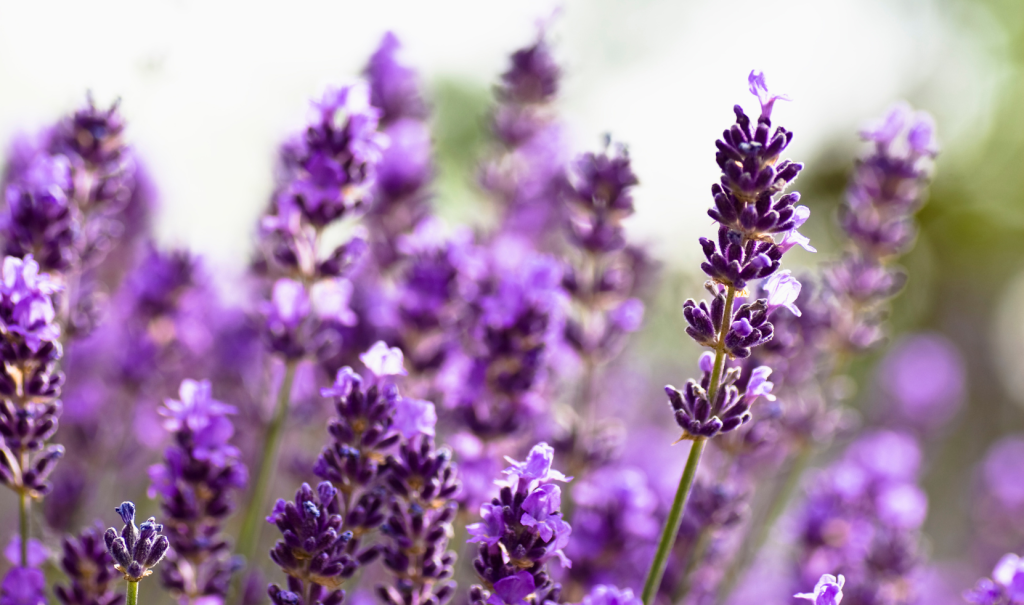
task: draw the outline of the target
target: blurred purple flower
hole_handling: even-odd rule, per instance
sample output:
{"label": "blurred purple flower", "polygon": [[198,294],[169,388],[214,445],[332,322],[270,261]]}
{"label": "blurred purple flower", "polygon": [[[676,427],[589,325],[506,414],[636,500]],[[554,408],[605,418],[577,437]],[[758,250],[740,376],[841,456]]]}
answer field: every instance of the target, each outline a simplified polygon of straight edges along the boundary
{"label": "blurred purple flower", "polygon": [[964,399],[966,375],[963,358],[959,352],[949,340],[935,332],[905,336],[896,343],[879,365],[880,369],[879,381],[881,387],[894,401],[897,413],[901,420],[914,427],[926,429],[940,426],[953,416]]}

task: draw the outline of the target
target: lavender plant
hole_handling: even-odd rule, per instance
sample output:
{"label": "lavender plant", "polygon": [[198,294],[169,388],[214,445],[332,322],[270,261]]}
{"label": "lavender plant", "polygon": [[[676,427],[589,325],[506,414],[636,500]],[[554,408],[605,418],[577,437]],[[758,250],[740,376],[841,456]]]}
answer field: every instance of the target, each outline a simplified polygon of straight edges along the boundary
{"label": "lavender plant", "polygon": [[799,193],[783,193],[804,165],[779,158],[792,139],[793,134],[780,126],[771,134],[771,116],[775,101],[785,98],[769,93],[762,73],[752,71],[748,79],[750,91],[760,101],[761,109],[755,128],[740,106],[735,106],[736,122],[717,142],[717,161],[722,171],[721,183],[711,186],[715,204],[708,214],[719,223],[717,242],[706,238],[700,240],[706,259],[700,268],[712,279],[705,285],[712,297],[711,303],[688,300],[684,305],[689,335],[699,344],[714,349],[714,354],[705,353],[700,360],[701,380],[689,380],[682,391],[670,386],[665,389],[684,439],[692,441],[689,457],[643,590],[644,605],[651,605],[660,584],[706,442],[718,434],[733,431],[751,418],[750,408],[758,397],[770,393],[772,384],[766,380],[772,369],[765,367],[747,370],[747,377],[740,366],[726,367],[726,359],[747,358],[752,348],[770,341],[774,330],[768,316],[772,300],[787,297],[787,285],[774,280],[766,297],[735,307],[738,291],[743,297],[749,281],[771,277],[779,270],[781,258],[809,211],[797,205]]}
{"label": "lavender plant", "polygon": [[[12,564],[0,585],[0,605],[41,605],[47,596],[49,550],[64,531],[55,596],[66,605],[137,604],[139,583],[159,562],[164,592],[188,605],[257,604],[264,589],[274,605],[332,605],[373,598],[385,605],[547,605],[639,605],[744,602],[730,591],[743,580],[757,584],[759,604],[775,601],[750,568],[812,458],[843,426],[845,445],[815,471],[789,525],[795,532],[784,594],[822,604],[910,605],[923,600],[925,494],[920,485],[925,447],[951,416],[963,379],[954,353],[926,336],[901,341],[882,363],[879,402],[856,435],[828,386],[849,356],[883,347],[889,302],[907,278],[893,262],[912,246],[936,147],[932,119],[901,104],[863,135],[873,148],[858,161],[838,216],[849,249],[816,278],[782,269],[782,257],[795,246],[814,251],[799,230],[811,214],[790,187],[804,165],[782,158],[794,135],[772,123],[776,100],[758,71],[747,78],[761,110],[754,120],[737,105],[734,122],[716,143],[721,179],[711,187],[717,236],[700,239],[708,299],[683,303],[686,332],[702,348],[698,377],[665,391],[688,456],[661,452],[637,407],[645,384],[632,355],[618,355],[643,321],[651,260],[624,235],[639,182],[625,144],[574,155],[555,105],[563,72],[543,31],[532,44],[514,53],[498,85],[480,183],[498,205],[497,228],[460,229],[434,216],[430,104],[415,70],[399,58],[399,38],[387,33],[363,70],[366,82],[327,91],[309,123],[281,146],[271,199],[261,219],[249,280],[255,295],[246,310],[215,296],[224,276],[205,274],[199,258],[148,244],[146,183],[119,109],[89,105],[15,148],[3,178],[0,244],[5,252],[0,288],[0,478],[20,500],[19,532],[6,553]],[[977,552],[1018,550],[1020,490],[1008,484],[1019,439],[1002,442],[984,465],[978,513],[999,527],[1001,541],[976,539]],[[76,529],[115,489],[136,491],[148,465],[149,496],[159,500],[164,523],[136,523],[134,503],[118,506],[123,529]],[[1010,554],[964,598],[978,605],[1023,604],[1024,564]],[[258,554],[263,519],[281,532],[267,558]],[[267,505],[270,490],[288,482],[296,496]],[[622,400],[622,431],[599,417]],[[75,455],[53,472],[65,449],[53,443],[64,397],[60,443]],[[944,374],[928,393],[913,387],[928,372]],[[51,493],[43,515],[30,516],[30,504]],[[281,575],[267,583],[257,573],[270,562]],[[238,528],[229,521],[237,502],[247,503]],[[554,469],[556,456],[577,480]]]}

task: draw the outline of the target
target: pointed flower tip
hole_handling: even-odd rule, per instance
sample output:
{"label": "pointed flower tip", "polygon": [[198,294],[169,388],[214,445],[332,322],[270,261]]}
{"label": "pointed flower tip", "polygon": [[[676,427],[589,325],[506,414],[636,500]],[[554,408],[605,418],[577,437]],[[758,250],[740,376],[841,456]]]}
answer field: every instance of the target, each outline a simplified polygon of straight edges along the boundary
{"label": "pointed flower tip", "polygon": [[752,70],[748,76],[748,88],[751,94],[755,95],[758,99],[762,109],[761,116],[763,118],[770,119],[771,113],[773,108],[774,102],[778,100],[787,101],[792,101],[788,96],[781,94],[771,94],[768,89],[765,76],[763,72],[759,70]]}

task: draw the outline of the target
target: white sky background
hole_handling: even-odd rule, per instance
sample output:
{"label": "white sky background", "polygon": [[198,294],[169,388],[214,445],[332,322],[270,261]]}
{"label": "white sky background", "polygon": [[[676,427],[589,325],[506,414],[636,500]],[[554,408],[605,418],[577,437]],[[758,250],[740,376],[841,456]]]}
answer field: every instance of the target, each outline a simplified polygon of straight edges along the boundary
{"label": "white sky background", "polygon": [[[49,122],[80,103],[87,88],[103,103],[121,95],[132,139],[152,173],[162,197],[156,229],[161,242],[189,246],[215,266],[239,271],[247,260],[254,224],[270,190],[274,149],[287,132],[301,125],[309,103],[326,85],[354,78],[387,29],[394,30],[406,46],[406,56],[429,80],[449,76],[490,84],[505,67],[508,53],[532,40],[537,22],[561,9],[552,32],[567,71],[561,106],[581,149],[593,149],[604,131],[629,144],[642,182],[631,230],[671,264],[692,264],[700,252],[694,237],[710,232],[709,187],[717,178],[713,141],[732,120],[731,105],[757,106],[746,90],[746,76],[752,67],[765,70],[771,88],[787,93],[795,102],[776,106],[776,121],[797,132],[788,157],[809,160],[826,142],[854,141],[856,127],[907,93],[937,115],[945,147],[968,145],[986,126],[983,119],[1000,77],[997,30],[982,15],[956,13],[936,0],[740,0],[732,1],[490,0],[294,1],[267,8],[263,3],[198,1],[102,2],[0,0],[0,142]],[[967,36],[964,25],[989,32],[981,38]]]}

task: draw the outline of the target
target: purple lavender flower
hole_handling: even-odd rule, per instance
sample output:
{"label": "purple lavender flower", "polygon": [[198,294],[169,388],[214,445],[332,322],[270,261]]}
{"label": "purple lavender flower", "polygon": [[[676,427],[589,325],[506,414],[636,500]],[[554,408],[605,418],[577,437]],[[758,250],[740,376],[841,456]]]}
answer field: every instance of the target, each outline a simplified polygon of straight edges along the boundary
{"label": "purple lavender flower", "polygon": [[454,594],[456,585],[453,581],[456,552],[446,550],[458,507],[454,500],[460,489],[456,468],[452,463],[452,452],[447,448],[435,449],[431,436],[415,436],[402,444],[397,455],[388,456],[386,484],[392,496],[390,514],[381,529],[386,538],[382,548],[382,560],[385,567],[397,579],[392,586],[378,586],[378,595],[388,605],[412,605],[445,604]]}
{"label": "purple lavender flower", "polygon": [[[500,496],[481,508],[481,516],[487,515],[484,522],[467,526],[472,542],[481,542],[479,554],[474,564],[477,574],[493,591],[476,584],[469,592],[472,603],[506,604],[517,603],[533,594],[536,601],[556,600],[561,586],[552,582],[545,569],[545,562],[557,557],[564,568],[572,565],[563,552],[572,529],[563,519],[560,511],[561,489],[547,481],[568,481],[565,476],[551,468],[553,449],[544,442],[533,447],[525,463],[515,463],[505,472],[511,476],[511,484],[501,488]],[[501,514],[501,522],[494,517]]]}
{"label": "purple lavender flower", "polygon": [[104,540],[108,551],[116,563],[115,568],[124,574],[125,579],[131,582],[136,582],[152,574],[151,568],[160,562],[168,551],[170,545],[167,537],[161,534],[164,526],[155,522],[155,518],[151,517],[140,526],[135,526],[135,505],[131,502],[123,502],[116,510],[125,524],[120,533],[113,527],[107,529],[104,535]]}
{"label": "purple lavender flower", "polygon": [[370,103],[381,110],[381,123],[388,124],[405,117],[422,118],[426,116],[426,107],[420,91],[419,77],[415,70],[401,63],[397,58],[402,44],[392,32],[387,32],[382,39],[378,48],[370,58],[364,71],[370,86]]}
{"label": "purple lavender flower", "polygon": [[63,556],[61,560],[61,566],[71,582],[68,586],[60,585],[55,586],[55,595],[65,605],[113,605],[123,600],[124,596],[112,588],[118,577],[114,569],[115,562],[104,544],[102,525],[85,529],[78,536],[66,536],[63,541]]}
{"label": "purple lavender flower", "polygon": [[46,582],[42,569],[15,566],[9,569],[0,585],[0,605],[46,605]]}
{"label": "purple lavender flower", "polygon": [[832,570],[843,569],[850,572],[850,581],[845,588],[847,602],[881,604],[910,602],[914,595],[906,591],[920,564],[920,528],[927,511],[927,498],[916,483],[921,454],[918,444],[910,435],[888,431],[876,431],[865,435],[852,444],[840,460],[821,472],[812,482],[800,522],[799,582],[805,584]]}
{"label": "purple lavender flower", "polygon": [[222,531],[224,522],[234,508],[233,492],[246,486],[248,469],[239,461],[240,451],[228,443],[235,430],[227,415],[236,413],[236,408],[212,399],[210,382],[185,380],[180,387],[180,400],[167,400],[160,412],[165,417],[164,428],[174,436],[174,444],[165,451],[165,462],[151,467],[149,497],[161,496],[171,548],[161,581],[173,594],[190,601],[206,597],[226,598],[232,574],[240,565],[232,559],[230,545]]}
{"label": "purple lavender flower", "polygon": [[98,109],[89,97],[86,106],[64,119],[41,137],[38,144],[21,152],[25,159],[15,162],[8,176],[5,194],[10,214],[1,222],[7,253],[16,256],[34,254],[45,269],[62,272],[82,270],[102,260],[124,233],[125,212],[136,193],[136,163],[133,152],[124,142],[123,133],[125,126],[116,102],[108,109]]}
{"label": "purple lavender flower", "polygon": [[964,598],[967,602],[977,605],[1016,605],[1024,602],[1024,560],[1012,553],[1003,556],[994,568],[991,579],[985,578],[979,580],[975,588],[964,593]]}
{"label": "purple lavender flower", "polygon": [[801,312],[795,303],[801,293],[801,284],[788,270],[779,272],[766,279],[763,285],[766,294],[767,306],[767,311],[770,315],[777,308],[784,307],[797,317],[801,316]]}
{"label": "purple lavender flower", "polygon": [[271,551],[271,557],[288,575],[287,589],[271,583],[267,590],[275,605],[312,605],[321,601],[324,605],[340,605],[344,597],[341,585],[355,573],[361,563],[368,562],[352,555],[352,531],[344,531],[338,491],[327,481],[319,484],[315,491],[305,482],[297,492],[294,501],[278,500],[267,521],[277,526],[284,536]]}
{"label": "purple lavender flower", "polygon": [[641,284],[631,265],[621,222],[633,213],[632,189],[638,182],[625,147],[620,145],[612,149],[608,139],[604,152],[599,154],[588,153],[578,158],[568,173],[569,186],[565,196],[568,214],[567,229],[570,243],[582,252],[579,259],[569,263],[562,281],[574,304],[566,323],[566,341],[590,364],[609,361],[621,348],[626,334],[638,330],[643,318],[643,303],[635,297]]}
{"label": "purple lavender flower", "polygon": [[701,237],[701,244],[707,260],[701,267],[711,278],[723,284],[742,289],[750,280],[768,277],[777,270],[783,252],[771,237],[776,234],[783,235],[792,232],[806,220],[807,209],[798,210],[799,193],[781,194],[796,177],[803,165],[786,160],[779,161],[779,157],[792,140],[792,133],[780,127],[770,136],[772,105],[779,96],[770,96],[765,86],[763,74],[752,71],[748,79],[751,92],[757,96],[762,106],[762,112],[753,131],[749,119],[740,106],[735,106],[736,122],[716,143],[718,150],[716,159],[723,173],[720,183],[712,186],[715,205],[708,214],[720,224],[717,242]]}
{"label": "purple lavender flower", "polygon": [[702,359],[702,378],[699,384],[691,378],[681,391],[671,386],[666,386],[665,390],[675,414],[676,421],[684,431],[684,438],[701,437],[713,437],[719,433],[732,431],[748,421],[751,415],[749,410],[758,397],[771,398],[772,383],[765,380],[771,370],[766,367],[760,367],[751,371],[745,391],[741,393],[737,385],[742,371],[739,367],[729,368],[725,373],[711,402],[707,391],[712,377],[711,357],[707,353]]}
{"label": "purple lavender flower", "polygon": [[27,559],[21,559],[21,545],[19,537],[15,537],[4,551],[4,555],[12,565],[0,583],[0,605],[46,605],[46,584],[44,574],[41,568],[49,555],[48,551],[37,541],[33,539],[28,543]]}
{"label": "purple lavender flower", "polygon": [[565,292],[560,288],[561,267],[551,259],[518,249],[518,244],[510,244],[508,250],[500,246],[492,250],[491,262],[478,282],[479,292],[467,310],[466,328],[459,348],[449,352],[438,377],[438,385],[445,394],[445,406],[457,409],[466,425],[479,434],[490,435],[508,434],[517,431],[543,411],[543,391],[548,370],[548,361],[563,328]]}
{"label": "purple lavender flower", "polygon": [[407,375],[404,365],[403,353],[398,347],[389,347],[382,341],[378,341],[368,350],[359,356],[360,360],[376,377],[381,378],[389,376],[402,376]]}
{"label": "purple lavender flower", "polygon": [[799,593],[794,595],[794,597],[813,601],[815,605],[840,605],[843,596],[842,589],[845,583],[845,579],[842,574],[835,576],[828,574],[824,574],[818,581],[812,593]]}
{"label": "purple lavender flower", "polygon": [[309,125],[302,139],[284,151],[282,161],[282,171],[287,177],[279,196],[294,202],[308,222],[319,229],[338,219],[361,209],[369,203],[376,169],[387,140],[377,129],[380,111],[370,104],[368,86],[360,84],[327,91],[322,100],[314,104],[316,116]]}

